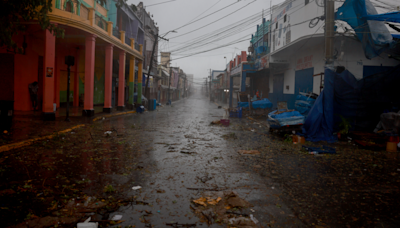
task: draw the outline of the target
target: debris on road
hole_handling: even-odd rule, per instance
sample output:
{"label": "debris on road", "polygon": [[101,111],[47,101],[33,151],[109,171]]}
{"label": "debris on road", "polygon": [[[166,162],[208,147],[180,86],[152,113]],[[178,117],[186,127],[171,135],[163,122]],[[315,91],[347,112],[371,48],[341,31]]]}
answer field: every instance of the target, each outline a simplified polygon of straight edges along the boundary
{"label": "debris on road", "polygon": [[104,134],[108,135],[112,134],[112,131],[106,131]]}
{"label": "debris on road", "polygon": [[96,228],[98,227],[98,223],[90,222],[91,218],[90,217],[82,223],[78,223],[77,226],[77,228]]}
{"label": "debris on road", "polygon": [[121,215],[114,215],[111,220],[116,221],[121,220],[123,216]]}
{"label": "debris on road", "polygon": [[239,150],[238,153],[242,155],[258,155],[261,153],[257,150]]}
{"label": "debris on road", "polygon": [[136,186],[131,188],[133,189],[131,190],[138,190],[142,188],[141,186]]}
{"label": "debris on road", "polygon": [[197,152],[190,152],[184,151],[180,151],[180,153],[187,154],[197,154]]}
{"label": "debris on road", "polygon": [[209,225],[212,225],[214,223],[221,224],[223,223],[231,225],[227,227],[257,227],[258,220],[251,215],[245,214],[243,211],[247,208],[252,206],[251,204],[238,196],[236,192],[230,191],[221,191],[217,192],[213,191],[211,192],[204,192],[202,197],[196,200],[193,200],[194,204],[190,207],[199,218],[200,216],[201,222],[205,222]]}

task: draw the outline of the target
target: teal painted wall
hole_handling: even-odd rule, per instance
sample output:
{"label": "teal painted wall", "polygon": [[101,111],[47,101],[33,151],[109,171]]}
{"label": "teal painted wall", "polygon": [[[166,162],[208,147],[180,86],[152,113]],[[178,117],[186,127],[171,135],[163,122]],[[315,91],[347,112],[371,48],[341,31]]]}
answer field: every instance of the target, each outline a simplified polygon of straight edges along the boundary
{"label": "teal painted wall", "polygon": [[109,21],[113,22],[113,26],[114,28],[117,24],[117,8],[114,1],[108,1],[108,15]]}
{"label": "teal painted wall", "polygon": [[105,76],[103,73],[100,78],[99,78],[95,76],[94,83],[94,104],[103,104],[104,102],[104,92]]}

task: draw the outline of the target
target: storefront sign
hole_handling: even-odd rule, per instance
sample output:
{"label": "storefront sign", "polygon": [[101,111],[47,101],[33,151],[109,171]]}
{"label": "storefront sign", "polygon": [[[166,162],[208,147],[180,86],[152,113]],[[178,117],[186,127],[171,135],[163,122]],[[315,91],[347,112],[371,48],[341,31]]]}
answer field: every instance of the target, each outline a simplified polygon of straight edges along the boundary
{"label": "storefront sign", "polygon": [[46,70],[46,77],[52,78],[53,76],[53,68],[51,67],[47,67]]}
{"label": "storefront sign", "polygon": [[257,61],[259,61],[257,66],[258,68],[256,69],[261,70],[269,68],[269,64],[268,57],[267,55],[262,57]]}
{"label": "storefront sign", "polygon": [[240,74],[242,70],[242,64],[240,64],[240,65],[236,67],[231,70],[231,76],[235,76],[236,74]]}
{"label": "storefront sign", "polygon": [[313,55],[308,55],[310,56],[307,56],[303,58],[298,59],[296,63],[296,70],[301,70],[309,68],[312,68],[313,66],[313,62],[312,64],[313,59]]}

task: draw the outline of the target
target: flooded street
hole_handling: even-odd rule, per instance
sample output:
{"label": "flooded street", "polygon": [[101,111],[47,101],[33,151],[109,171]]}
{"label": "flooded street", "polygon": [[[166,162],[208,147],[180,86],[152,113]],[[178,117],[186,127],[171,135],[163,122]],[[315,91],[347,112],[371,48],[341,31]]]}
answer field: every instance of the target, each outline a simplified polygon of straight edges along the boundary
{"label": "flooded street", "polygon": [[[251,224],[237,223],[235,227],[342,227],[396,227],[399,223],[399,163],[396,156],[391,158],[381,153],[357,149],[351,145],[336,144],[338,155],[313,156],[301,150],[301,146],[285,142],[281,137],[270,134],[262,119],[256,120],[231,118],[229,127],[209,124],[213,121],[221,119],[225,111],[199,93],[169,106],[159,107],[156,111],[112,117],[48,140],[37,142],[30,146],[6,152],[0,155],[1,167],[0,199],[2,212],[0,216],[6,226],[29,227],[72,227],[89,217],[100,223],[101,227],[229,227],[236,222],[228,218],[245,218]],[[208,196],[208,202],[222,196],[214,208],[209,202],[206,207],[192,201]],[[237,152],[241,150],[260,152],[254,155],[244,155]],[[111,221],[114,215],[123,215],[119,221]],[[202,212],[211,207],[215,210],[211,214]],[[233,197],[245,205],[231,203]]]}

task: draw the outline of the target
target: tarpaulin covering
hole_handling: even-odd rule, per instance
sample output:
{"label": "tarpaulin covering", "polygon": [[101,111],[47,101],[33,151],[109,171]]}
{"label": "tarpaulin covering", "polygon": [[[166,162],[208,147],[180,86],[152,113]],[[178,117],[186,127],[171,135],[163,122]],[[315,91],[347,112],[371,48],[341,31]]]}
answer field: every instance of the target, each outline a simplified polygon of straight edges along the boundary
{"label": "tarpaulin covering", "polygon": [[361,42],[363,46],[364,51],[366,58],[371,59],[380,55],[384,51],[392,47],[395,43],[392,36],[386,26],[384,22],[380,21],[371,20],[368,18],[373,17],[378,15],[377,11],[369,0],[346,0],[342,6],[338,10],[335,15],[335,19],[344,21],[348,23],[355,31],[358,38]]}
{"label": "tarpaulin covering", "polygon": [[308,114],[315,102],[315,99],[299,94],[301,95],[297,95],[295,105],[295,109],[301,113],[302,115],[307,116]]}
{"label": "tarpaulin covering", "polygon": [[303,124],[306,118],[297,111],[292,111],[275,114],[279,111],[277,110],[274,111],[268,114],[268,122],[271,124],[276,124],[282,126],[292,125],[296,125]]}
{"label": "tarpaulin covering", "polygon": [[[262,99],[264,100],[253,101],[252,104],[252,108],[256,109],[259,108],[261,109],[272,108],[273,104],[266,98]],[[244,108],[245,108],[249,107],[249,103],[247,102],[238,102],[238,106]]]}
{"label": "tarpaulin covering", "polygon": [[400,107],[400,64],[398,66],[388,71],[371,75],[360,80],[358,80],[347,70],[339,74],[329,69],[325,69],[325,87],[321,94],[316,101],[305,121],[303,131],[308,141],[335,141],[333,133],[339,130],[340,115],[350,120],[352,126],[352,130],[372,132],[380,120],[380,115],[385,112],[390,111],[397,111]]}

